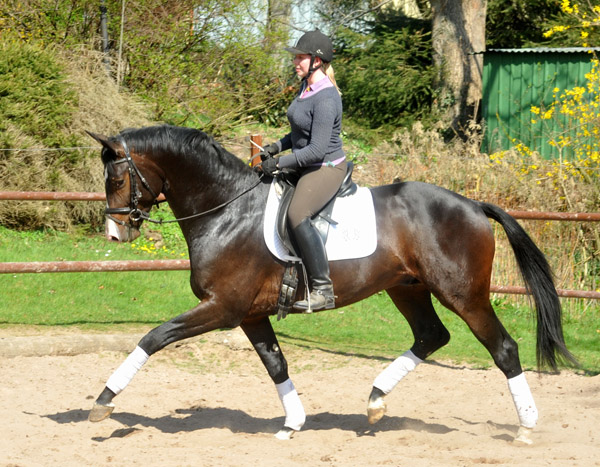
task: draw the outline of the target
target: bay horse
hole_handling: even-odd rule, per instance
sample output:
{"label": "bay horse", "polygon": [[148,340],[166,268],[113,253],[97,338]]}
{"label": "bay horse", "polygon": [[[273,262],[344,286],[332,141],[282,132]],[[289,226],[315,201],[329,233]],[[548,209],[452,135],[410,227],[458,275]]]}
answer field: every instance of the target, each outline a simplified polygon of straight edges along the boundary
{"label": "bay horse", "polygon": [[[103,146],[101,155],[105,170],[107,205],[106,233],[110,240],[131,241],[139,235],[139,229],[160,193],[164,194],[187,240],[191,269],[191,287],[200,304],[148,332],[108,380],[89,414],[89,421],[100,421],[110,416],[114,408],[113,398],[123,390],[151,355],[171,343],[221,328],[241,328],[251,342],[276,387],[285,413],[285,424],[275,436],[287,440],[304,425],[306,414],[289,375],[287,364],[268,316],[275,314],[285,265],[268,251],[263,236],[264,209],[271,180],[260,175],[202,131],[165,125],[126,130],[112,137],[89,133]],[[375,424],[386,412],[384,397],[416,366],[449,341],[450,336],[432,306],[432,296],[463,319],[505,376],[517,410],[520,426],[515,440],[528,444],[539,414],[521,367],[517,345],[500,322],[490,302],[490,284],[495,247],[494,235],[488,217],[504,227],[537,313],[537,364],[556,371],[559,363],[576,361],[565,346],[561,322],[561,308],[549,265],[542,253],[515,219],[495,205],[468,199],[441,187],[419,182],[400,182],[370,189],[376,214],[377,248],[369,257],[331,262],[330,268],[337,295],[336,307],[343,307],[385,290],[411,327],[415,343],[375,378],[367,406],[368,421]]]}

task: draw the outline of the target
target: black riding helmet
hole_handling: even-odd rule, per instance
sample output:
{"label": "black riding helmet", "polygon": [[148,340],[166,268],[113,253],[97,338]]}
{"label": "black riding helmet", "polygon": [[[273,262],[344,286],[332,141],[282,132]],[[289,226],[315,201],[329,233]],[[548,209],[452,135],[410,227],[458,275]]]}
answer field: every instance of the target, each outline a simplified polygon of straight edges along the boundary
{"label": "black riding helmet", "polygon": [[306,33],[299,38],[295,46],[291,47],[286,47],[285,50],[295,55],[302,54],[311,55],[311,59],[308,78],[317,68],[313,67],[315,57],[320,57],[322,61],[328,63],[332,61],[333,57],[333,46],[329,37],[317,30]]}
{"label": "black riding helmet", "polygon": [[306,54],[320,57],[323,61],[328,63],[332,61],[333,57],[333,46],[329,37],[317,30],[306,33],[300,37],[294,47],[286,47],[285,50],[294,54]]}

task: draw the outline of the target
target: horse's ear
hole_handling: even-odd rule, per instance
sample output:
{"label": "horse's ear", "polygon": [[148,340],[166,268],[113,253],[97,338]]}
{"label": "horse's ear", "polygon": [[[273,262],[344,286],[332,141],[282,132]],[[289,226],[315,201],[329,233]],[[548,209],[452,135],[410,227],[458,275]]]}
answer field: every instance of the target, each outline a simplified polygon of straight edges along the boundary
{"label": "horse's ear", "polygon": [[107,137],[103,135],[94,133],[86,130],[86,132],[89,135],[98,142],[104,147],[112,151],[116,154],[119,147],[118,143],[112,141]]}

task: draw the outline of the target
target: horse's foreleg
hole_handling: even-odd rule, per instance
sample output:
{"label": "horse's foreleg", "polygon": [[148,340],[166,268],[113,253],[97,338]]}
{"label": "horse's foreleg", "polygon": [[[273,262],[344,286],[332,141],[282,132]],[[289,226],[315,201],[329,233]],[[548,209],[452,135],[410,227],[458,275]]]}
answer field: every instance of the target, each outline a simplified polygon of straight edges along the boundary
{"label": "horse's foreleg", "polygon": [[109,417],[113,411],[115,407],[111,400],[124,389],[149,358],[149,354],[138,345],[135,349],[111,376],[108,380],[104,389],[96,401],[88,416],[88,420],[94,422],[99,422]]}
{"label": "horse's foreleg", "polygon": [[305,423],[306,415],[298,394],[288,374],[287,363],[280,348],[269,319],[267,317],[242,323],[241,327],[256,350],[275,385],[285,413],[284,427],[275,435],[278,439],[290,439],[295,431],[299,431]]}
{"label": "horse's foreleg", "polygon": [[215,306],[207,302],[203,302],[187,312],[172,319],[153,329],[142,338],[135,349],[108,379],[105,388],[97,399],[87,419],[93,422],[99,422],[109,417],[115,408],[112,401],[129,383],[146,362],[150,356],[170,344],[179,340],[198,335],[222,327],[233,327],[225,321],[223,315],[217,316],[209,311]]}
{"label": "horse's foreleg", "polygon": [[415,339],[412,347],[394,361],[375,379],[369,399],[367,412],[369,424],[377,423],[384,415],[387,408],[383,397],[390,393],[398,383],[426,358],[449,341],[449,333],[439,319],[433,307],[429,292],[423,288],[420,292],[414,288],[409,291],[406,287],[399,287],[387,291],[390,297],[409,323]]}

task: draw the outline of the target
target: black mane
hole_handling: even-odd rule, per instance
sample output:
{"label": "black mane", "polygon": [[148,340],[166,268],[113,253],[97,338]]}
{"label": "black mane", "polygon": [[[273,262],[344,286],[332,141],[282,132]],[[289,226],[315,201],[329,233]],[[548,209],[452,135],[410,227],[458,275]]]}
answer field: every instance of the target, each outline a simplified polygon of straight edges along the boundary
{"label": "black mane", "polygon": [[[110,139],[118,141],[119,137],[123,137],[132,152],[148,154],[176,154],[180,157],[189,158],[202,158],[202,163],[210,165],[217,164],[228,169],[247,170],[248,166],[234,155],[227,151],[209,135],[197,129],[165,125],[152,126],[124,130],[117,136]],[[102,158],[104,163],[110,162],[112,156],[103,151]]]}

